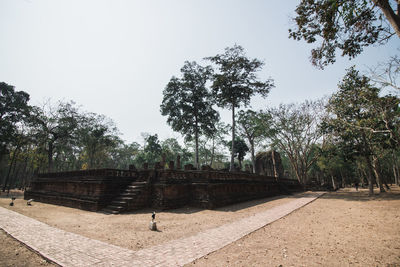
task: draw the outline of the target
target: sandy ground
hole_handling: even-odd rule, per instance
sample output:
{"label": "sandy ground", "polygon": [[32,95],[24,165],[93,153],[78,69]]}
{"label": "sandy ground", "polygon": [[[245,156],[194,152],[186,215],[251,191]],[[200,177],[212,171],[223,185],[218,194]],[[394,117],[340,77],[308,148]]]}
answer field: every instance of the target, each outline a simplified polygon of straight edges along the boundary
{"label": "sandy ground", "polygon": [[[369,198],[365,189],[358,193],[353,189],[347,189],[328,194],[297,211],[215,252],[192,263],[197,266],[334,266],[400,266],[400,188],[393,186],[391,192]],[[23,199],[17,198],[13,207],[9,206],[10,199],[0,195],[0,206],[10,209],[61,229],[130,249],[137,250],[166,242],[175,239],[192,235],[200,231],[211,228],[249,216],[263,210],[291,201],[293,197],[289,196],[257,200],[230,206],[215,210],[204,210],[192,208],[184,208],[167,211],[157,211],[157,225],[160,231],[154,232],[148,230],[148,224],[153,210],[149,209],[122,215],[109,215],[35,202],[29,207]],[[34,254],[0,231],[0,259],[12,258],[21,264],[10,264],[4,266],[37,266],[50,265],[39,257],[35,260],[30,254]],[[26,253],[27,261],[22,260]]]}
{"label": "sandy ground", "polygon": [[193,266],[400,266],[400,191],[398,187],[393,187],[391,192],[369,198],[365,189],[358,193],[353,189],[347,189],[328,194],[306,206],[275,222],[260,229],[220,250],[215,252],[192,263]]}

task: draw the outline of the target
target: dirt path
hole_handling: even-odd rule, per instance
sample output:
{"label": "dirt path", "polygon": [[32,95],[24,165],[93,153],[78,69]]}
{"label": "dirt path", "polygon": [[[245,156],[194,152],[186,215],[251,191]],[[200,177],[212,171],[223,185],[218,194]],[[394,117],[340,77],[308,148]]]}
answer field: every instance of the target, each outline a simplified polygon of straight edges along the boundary
{"label": "dirt path", "polygon": [[[330,193],[297,211],[219,250],[191,264],[198,266],[320,266],[400,266],[400,189],[394,186],[391,192],[368,199],[366,190],[359,192],[349,189],[334,193]],[[252,215],[258,212],[291,201],[290,197],[253,201],[214,210],[204,210],[189,208],[184,208],[167,212],[157,212],[157,219],[161,232],[150,232],[147,228],[152,210],[143,210],[139,212],[123,215],[108,215],[84,211],[40,203],[35,203],[30,207],[21,199],[17,199],[13,207],[9,207],[9,199],[0,199],[0,205],[64,230],[134,250],[155,245],[186,236]],[[0,233],[0,259],[12,258],[18,243],[8,243],[12,238]],[[13,258],[20,259],[25,252],[29,263],[31,251],[19,246],[20,252]],[[47,263],[40,260],[27,265],[19,264],[17,266],[40,266]],[[4,266],[16,266],[14,264]]]}
{"label": "dirt path", "polygon": [[137,250],[160,244],[183,237],[191,236],[199,232],[241,219],[272,207],[290,202],[293,198],[281,196],[282,197],[270,198],[242,203],[214,210],[206,210],[193,208],[189,207],[167,211],[157,211],[156,217],[157,225],[159,232],[149,231],[148,226],[153,210],[146,209],[131,213],[118,215],[108,215],[101,213],[90,212],[66,207],[34,202],[32,206],[27,206],[25,200],[16,198],[14,207],[9,206],[10,199],[0,199],[0,206],[17,212],[63,230],[133,250]]}

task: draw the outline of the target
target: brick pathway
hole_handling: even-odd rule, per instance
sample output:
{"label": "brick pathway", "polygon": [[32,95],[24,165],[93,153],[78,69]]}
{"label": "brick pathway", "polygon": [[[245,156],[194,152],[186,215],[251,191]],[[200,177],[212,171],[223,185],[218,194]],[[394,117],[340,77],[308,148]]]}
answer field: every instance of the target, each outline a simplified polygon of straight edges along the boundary
{"label": "brick pathway", "polygon": [[192,236],[175,240],[149,248],[136,251],[130,250],[61,230],[12,211],[0,207],[0,227],[9,234],[46,258],[62,266],[145,266],[181,266],[221,248],[266,225],[285,216],[321,196],[323,193],[315,192],[296,196],[291,202],[278,206],[252,216],[205,231]]}

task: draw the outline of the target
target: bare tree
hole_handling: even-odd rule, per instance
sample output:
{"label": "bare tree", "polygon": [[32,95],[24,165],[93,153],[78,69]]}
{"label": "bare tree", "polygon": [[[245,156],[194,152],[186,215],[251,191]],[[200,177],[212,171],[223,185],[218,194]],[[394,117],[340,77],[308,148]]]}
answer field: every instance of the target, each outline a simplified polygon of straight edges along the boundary
{"label": "bare tree", "polygon": [[266,131],[268,131],[267,136],[272,140],[272,145],[277,147],[286,154],[289,159],[292,168],[299,182],[303,184],[307,182],[307,174],[311,166],[317,158],[318,154],[315,148],[322,135],[318,128],[324,107],[323,101],[307,101],[300,104],[290,104],[286,105],[282,104],[277,108],[269,108],[264,114],[264,122]]}

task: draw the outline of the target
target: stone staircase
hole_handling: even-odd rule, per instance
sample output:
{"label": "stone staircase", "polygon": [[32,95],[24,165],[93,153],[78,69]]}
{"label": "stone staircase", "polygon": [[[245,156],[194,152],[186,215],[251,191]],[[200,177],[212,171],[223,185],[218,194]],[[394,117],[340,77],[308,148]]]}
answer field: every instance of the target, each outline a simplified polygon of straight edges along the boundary
{"label": "stone staircase", "polygon": [[138,209],[146,206],[148,199],[148,182],[132,182],[126,189],[107,206],[102,211],[109,214],[118,214],[124,211],[130,211]]}

